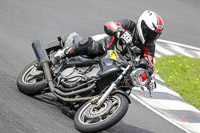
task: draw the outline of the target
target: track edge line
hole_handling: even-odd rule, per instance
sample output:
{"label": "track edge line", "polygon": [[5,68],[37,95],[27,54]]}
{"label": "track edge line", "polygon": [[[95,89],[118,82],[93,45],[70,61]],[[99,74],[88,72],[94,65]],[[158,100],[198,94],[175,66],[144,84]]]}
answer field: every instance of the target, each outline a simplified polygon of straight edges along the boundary
{"label": "track edge line", "polygon": [[157,42],[166,43],[175,45],[183,47],[192,49],[197,50],[199,50],[200,52],[200,48],[192,46],[190,46],[186,44],[179,43],[171,41],[160,39],[158,39]]}
{"label": "track edge line", "polygon": [[168,118],[164,115],[149,105],[136,96],[135,96],[132,92],[130,96],[137,101],[149,109],[155,113],[169,122],[179,128],[188,133],[192,133],[192,132],[188,130],[176,123],[170,119]]}

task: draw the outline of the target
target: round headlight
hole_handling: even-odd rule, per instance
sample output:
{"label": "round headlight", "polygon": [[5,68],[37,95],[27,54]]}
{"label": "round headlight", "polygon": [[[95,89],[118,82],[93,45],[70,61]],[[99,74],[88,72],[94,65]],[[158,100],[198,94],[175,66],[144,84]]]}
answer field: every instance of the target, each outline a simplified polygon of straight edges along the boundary
{"label": "round headlight", "polygon": [[146,85],[149,81],[149,79],[146,79],[144,80],[141,75],[142,74],[146,72],[146,70],[141,68],[136,68],[138,69],[133,70],[130,75],[132,83],[135,87],[141,87]]}

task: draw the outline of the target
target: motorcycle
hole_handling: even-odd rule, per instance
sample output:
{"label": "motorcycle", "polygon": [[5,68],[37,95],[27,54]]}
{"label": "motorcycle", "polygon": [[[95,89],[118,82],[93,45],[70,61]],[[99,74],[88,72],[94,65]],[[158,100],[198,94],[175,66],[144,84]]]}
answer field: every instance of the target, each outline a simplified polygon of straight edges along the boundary
{"label": "motorcycle", "polygon": [[[18,89],[23,93],[30,96],[34,96],[49,93],[53,94],[54,100],[66,107],[67,107],[75,111],[74,124],[76,129],[82,132],[96,132],[104,130],[112,126],[121,120],[126,113],[131,102],[129,96],[133,87],[140,87],[147,86],[151,78],[147,79],[142,79],[141,74],[146,73],[145,69],[141,68],[139,63],[127,45],[123,48],[123,46],[120,48],[116,46],[116,50],[107,51],[107,54],[101,57],[91,58],[85,55],[62,59],[55,65],[50,62],[53,56],[58,50],[71,45],[75,45],[82,39],[81,36],[76,33],[72,33],[63,38],[59,37],[57,41],[48,43],[47,48],[44,50],[41,44],[38,40],[33,40],[32,47],[37,58],[37,60],[25,67],[19,75],[17,81]],[[129,56],[126,54],[126,58],[122,58],[119,53],[123,51],[121,49],[126,49]]]}

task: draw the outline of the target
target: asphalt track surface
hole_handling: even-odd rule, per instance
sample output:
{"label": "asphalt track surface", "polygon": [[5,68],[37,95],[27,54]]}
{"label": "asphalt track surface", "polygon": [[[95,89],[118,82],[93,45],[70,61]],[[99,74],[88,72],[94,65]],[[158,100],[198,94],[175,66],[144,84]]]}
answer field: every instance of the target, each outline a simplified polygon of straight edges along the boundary
{"label": "asphalt track surface", "polygon": [[[146,9],[151,9],[163,16],[165,23],[165,30],[161,38],[164,39],[192,45],[199,47],[200,39],[199,23],[200,17],[198,13],[200,12],[200,4],[199,0],[175,0],[171,1],[167,0],[142,0],[138,1],[134,0],[59,0],[52,0],[34,1],[30,0],[1,0],[0,3],[0,133],[7,133],[74,133],[79,132],[74,129],[73,121],[65,115],[56,107],[27,96],[22,94],[17,90],[16,83],[16,79],[20,71],[29,63],[36,59],[32,50],[31,44],[34,39],[39,39],[45,45],[48,41],[55,40],[57,36],[66,34],[75,31],[84,37],[91,36],[95,34],[103,33],[103,26],[104,22],[124,18],[128,18],[136,21],[140,14]],[[155,114],[139,103],[132,99],[131,98],[132,103],[126,116],[115,126],[105,131],[105,132],[126,133],[152,133],[150,132],[164,133],[171,132],[182,133],[183,131],[168,122]]]}

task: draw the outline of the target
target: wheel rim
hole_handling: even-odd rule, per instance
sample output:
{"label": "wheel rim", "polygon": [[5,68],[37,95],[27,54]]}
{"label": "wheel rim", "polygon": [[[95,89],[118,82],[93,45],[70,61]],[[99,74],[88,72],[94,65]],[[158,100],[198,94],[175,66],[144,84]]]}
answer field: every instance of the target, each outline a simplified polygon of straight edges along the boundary
{"label": "wheel rim", "polygon": [[32,84],[36,83],[40,78],[41,80],[41,77],[43,73],[42,71],[38,71],[37,69],[38,68],[34,66],[36,65],[32,65],[30,68],[25,71],[22,77],[22,82],[25,84]]}
{"label": "wheel rim", "polygon": [[114,115],[117,111],[121,105],[121,100],[118,96],[114,95],[116,96],[112,96],[110,99],[106,99],[106,101],[102,104],[101,108],[97,108],[96,105],[90,103],[90,102],[83,108],[81,110],[78,116],[78,119],[82,124],[87,125],[91,125],[95,124],[100,123],[103,121],[104,121]]}

